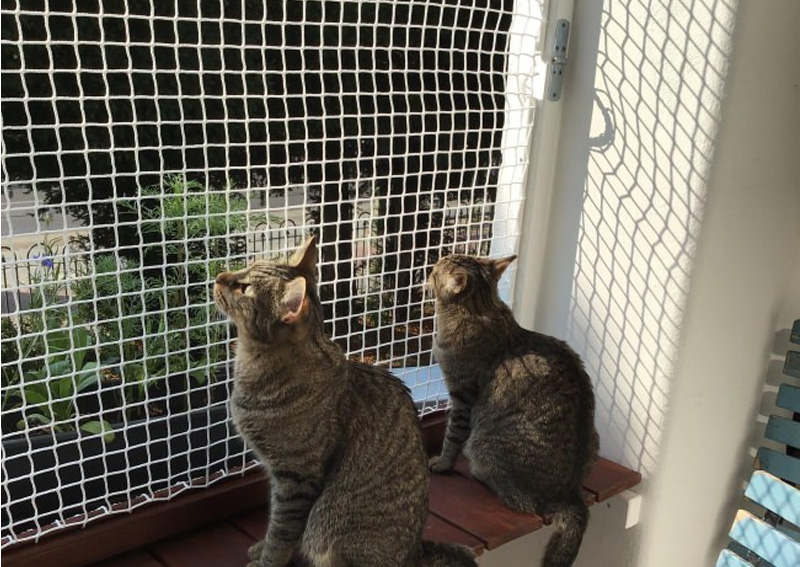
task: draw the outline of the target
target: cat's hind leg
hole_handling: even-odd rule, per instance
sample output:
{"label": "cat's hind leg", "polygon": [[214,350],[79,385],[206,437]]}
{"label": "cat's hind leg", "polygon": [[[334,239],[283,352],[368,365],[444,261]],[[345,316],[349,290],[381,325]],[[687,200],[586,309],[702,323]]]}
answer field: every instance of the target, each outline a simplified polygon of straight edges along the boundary
{"label": "cat's hind leg", "polygon": [[[352,552],[337,558],[338,562],[329,565],[331,567],[411,567],[410,563],[403,562],[397,555],[382,553],[378,548],[370,549],[365,548],[356,552]],[[316,565],[314,567],[322,567]]]}
{"label": "cat's hind leg", "polygon": [[472,474],[477,479],[489,487],[491,491],[498,495],[503,502],[512,509],[531,514],[539,513],[543,512],[535,495],[519,486],[519,481],[503,474],[486,475],[481,478]]}
{"label": "cat's hind leg", "polygon": [[501,455],[495,455],[493,451],[469,442],[465,447],[464,454],[469,465],[472,476],[501,498],[506,505],[516,510],[533,514],[542,512],[539,500],[535,492],[521,475],[510,469],[505,465]]}

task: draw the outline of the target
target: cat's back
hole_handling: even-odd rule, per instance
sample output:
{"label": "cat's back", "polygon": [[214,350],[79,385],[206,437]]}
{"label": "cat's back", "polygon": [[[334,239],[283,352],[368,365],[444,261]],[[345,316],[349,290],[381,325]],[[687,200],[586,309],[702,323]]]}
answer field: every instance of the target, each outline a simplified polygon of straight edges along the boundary
{"label": "cat's back", "polygon": [[509,341],[508,348],[503,359],[504,365],[515,364],[519,366],[518,370],[530,375],[534,378],[561,378],[570,382],[581,383],[589,380],[580,356],[565,342],[554,337],[519,327]]}
{"label": "cat's back", "polygon": [[408,441],[414,446],[419,436],[419,426],[415,407],[407,387],[402,381],[386,369],[357,362],[349,362],[347,374],[343,384],[345,400],[344,414],[349,417],[355,431],[362,427],[375,432],[376,436],[391,431],[394,438],[404,434],[412,436]]}
{"label": "cat's back", "polygon": [[416,533],[421,530],[427,510],[427,490],[428,482],[427,459],[422,442],[416,410],[406,387],[401,381],[384,369],[358,363],[349,363],[337,382],[341,395],[338,416],[341,432],[341,438],[334,460],[329,467],[329,488],[323,496],[325,506],[344,518],[341,530],[356,529],[359,521],[373,526],[386,525],[405,533]]}
{"label": "cat's back", "polygon": [[416,409],[408,390],[404,383],[385,369],[360,363],[350,363],[349,367],[341,417],[346,423],[345,427],[352,446],[359,448],[357,468],[366,470],[380,470],[385,476],[384,480],[402,484],[409,483],[408,489],[418,490],[427,474],[427,458],[424,452]]}
{"label": "cat's back", "polygon": [[551,468],[566,479],[579,469],[576,478],[584,476],[596,457],[599,444],[594,424],[594,395],[591,381],[578,354],[563,341],[541,333],[520,329],[520,333],[514,337],[495,371],[493,379],[473,413],[474,427],[472,443],[487,443],[505,446],[508,450],[532,458],[532,454],[548,462]]}
{"label": "cat's back", "polygon": [[550,336],[520,328],[512,337],[505,352],[500,356],[487,397],[490,404],[496,406],[528,406],[532,415],[539,414],[544,406],[557,414],[570,413],[593,414],[594,402],[591,381],[578,354],[563,341]]}

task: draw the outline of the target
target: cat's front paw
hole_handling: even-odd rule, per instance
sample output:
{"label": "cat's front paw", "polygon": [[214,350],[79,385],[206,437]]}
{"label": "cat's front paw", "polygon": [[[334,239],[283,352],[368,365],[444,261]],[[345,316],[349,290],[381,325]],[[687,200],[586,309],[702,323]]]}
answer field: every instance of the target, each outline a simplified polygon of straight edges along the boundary
{"label": "cat's front paw", "polygon": [[441,473],[449,471],[453,468],[453,462],[440,455],[429,458],[428,467],[431,472],[437,473]]}
{"label": "cat's front paw", "polygon": [[253,567],[259,565],[259,561],[262,554],[265,543],[265,539],[261,539],[254,544],[249,547],[248,552],[248,557],[251,561],[247,567]]}

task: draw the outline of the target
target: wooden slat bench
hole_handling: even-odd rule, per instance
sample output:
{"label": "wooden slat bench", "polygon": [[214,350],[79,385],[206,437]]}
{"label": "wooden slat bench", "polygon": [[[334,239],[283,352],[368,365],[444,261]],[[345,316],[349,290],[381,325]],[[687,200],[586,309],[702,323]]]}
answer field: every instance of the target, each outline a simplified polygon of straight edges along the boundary
{"label": "wooden slat bench", "polygon": [[[746,498],[764,508],[763,519],[745,510],[738,510],[729,533],[731,540],[729,546],[720,553],[716,567],[796,567],[800,566],[800,532],[794,526],[800,526],[800,491],[797,487],[800,483],[800,388],[784,382],[780,387],[776,401],[777,406],[792,412],[792,419],[771,415],[765,430],[765,437],[786,446],[785,453],[764,447],[757,449],[756,468],[751,477],[745,492]],[[784,367],[784,375],[800,378],[800,352],[788,351]],[[791,343],[800,344],[800,319],[794,322],[790,338]]]}
{"label": "wooden slat bench", "polygon": [[[144,567],[194,567],[199,557],[207,563],[211,557],[217,567],[242,567],[247,547],[263,534],[266,528],[268,492],[266,476],[258,470],[245,476],[220,483],[200,492],[178,497],[169,502],[154,504],[136,512],[91,523],[84,528],[45,537],[38,543],[10,547],[3,553],[4,567],[81,567],[103,560],[95,566],[122,567],[137,565]],[[429,515],[424,534],[427,540],[465,544],[479,555],[548,525],[552,518],[523,514],[509,509],[483,485],[472,478],[463,459],[458,461],[453,474],[431,476]],[[641,474],[601,458],[584,482],[587,503],[601,502],[641,483]],[[430,455],[439,452],[444,434],[447,417],[443,411],[422,417],[424,443]]]}
{"label": "wooden slat bench", "polygon": [[[459,458],[452,474],[431,476],[429,507],[430,514],[476,538],[482,545],[473,547],[478,554],[484,549],[490,550],[551,524],[551,516],[530,515],[517,512],[508,508],[482,484],[475,480],[469,472],[467,463],[463,458]],[[584,482],[584,492],[586,501],[589,505],[606,500],[641,483],[641,474],[604,458],[600,458]],[[431,453],[437,453],[443,439],[446,416],[439,416],[443,425],[426,424],[426,437],[430,438],[435,449]],[[445,539],[430,538],[441,541],[449,541]]]}

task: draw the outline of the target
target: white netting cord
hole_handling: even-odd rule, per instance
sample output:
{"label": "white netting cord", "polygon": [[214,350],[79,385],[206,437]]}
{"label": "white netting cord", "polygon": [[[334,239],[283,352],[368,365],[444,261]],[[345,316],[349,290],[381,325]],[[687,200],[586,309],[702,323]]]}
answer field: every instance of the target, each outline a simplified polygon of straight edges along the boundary
{"label": "white netting cord", "polygon": [[202,0],[173,6],[104,2],[94,12],[14,9],[2,10],[3,88],[2,110],[3,336],[3,546],[112,513],[125,512],[256,466],[230,427],[226,407],[235,337],[209,297],[209,285],[218,270],[239,268],[252,259],[285,257],[314,230],[320,239],[321,291],[331,334],[353,358],[387,366],[408,383],[422,415],[446,404],[446,390],[432,357],[433,304],[421,291],[428,269],[443,252],[501,255],[515,251],[533,107],[527,56],[539,30],[538,4],[527,2],[488,2],[468,8],[428,3],[221,3]]}

